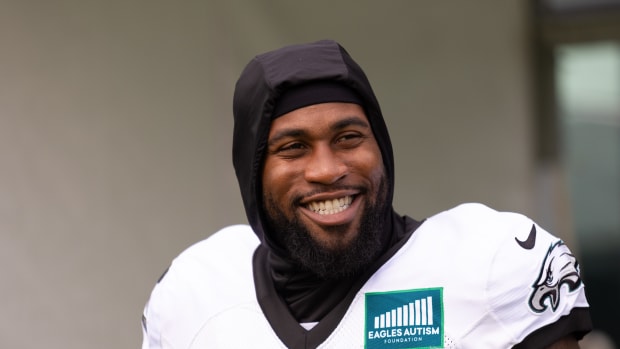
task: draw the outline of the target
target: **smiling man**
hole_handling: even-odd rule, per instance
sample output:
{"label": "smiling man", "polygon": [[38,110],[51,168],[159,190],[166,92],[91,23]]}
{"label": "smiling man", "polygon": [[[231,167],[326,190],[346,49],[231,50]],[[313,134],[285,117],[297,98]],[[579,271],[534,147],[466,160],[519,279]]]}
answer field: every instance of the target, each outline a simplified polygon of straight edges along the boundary
{"label": "smiling man", "polygon": [[233,160],[249,224],[229,226],[181,253],[155,287],[143,315],[144,348],[375,348],[392,349],[415,348],[578,348],[577,342],[591,327],[584,286],[579,275],[579,265],[567,246],[528,218],[515,213],[498,212],[480,204],[464,204],[420,221],[397,214],[391,206],[394,193],[394,163],[390,139],[378,102],[363,71],[337,42],[327,40],[307,44],[287,46],[255,57],[246,67],[237,82],[233,104],[234,119]]}
{"label": "smiling man", "polygon": [[[293,260],[306,269],[326,279],[330,279],[355,274],[370,264],[381,250],[382,227],[380,223],[383,214],[389,207],[386,198],[386,179],[380,151],[362,107],[357,103],[328,102],[316,104],[316,99],[303,99],[304,104],[313,103],[280,116],[278,112],[269,132],[262,182],[267,230],[274,233],[276,240]],[[304,93],[314,89],[323,89],[323,84],[303,86]],[[292,94],[299,94],[299,90],[293,90]]]}

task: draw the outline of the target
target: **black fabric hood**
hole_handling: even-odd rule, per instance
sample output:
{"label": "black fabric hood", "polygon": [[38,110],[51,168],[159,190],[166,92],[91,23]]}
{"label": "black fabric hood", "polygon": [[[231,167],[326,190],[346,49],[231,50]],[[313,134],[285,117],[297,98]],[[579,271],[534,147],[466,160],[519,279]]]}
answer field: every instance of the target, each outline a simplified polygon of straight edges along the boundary
{"label": "black fabric hood", "polygon": [[[266,143],[276,102],[283,92],[292,87],[314,81],[330,81],[340,83],[354,90],[364,101],[364,108],[381,151],[389,183],[388,202],[393,199],[394,168],[393,153],[390,138],[377,100],[366,75],[341,45],[332,40],[324,40],[312,43],[288,46],[256,56],[245,68],[237,82],[233,100],[234,127],[233,140],[233,163],[238,181],[246,213],[249,223],[262,242],[273,248],[273,243],[263,229],[261,199],[262,201],[261,175]],[[388,220],[392,211],[391,206],[385,216]]]}

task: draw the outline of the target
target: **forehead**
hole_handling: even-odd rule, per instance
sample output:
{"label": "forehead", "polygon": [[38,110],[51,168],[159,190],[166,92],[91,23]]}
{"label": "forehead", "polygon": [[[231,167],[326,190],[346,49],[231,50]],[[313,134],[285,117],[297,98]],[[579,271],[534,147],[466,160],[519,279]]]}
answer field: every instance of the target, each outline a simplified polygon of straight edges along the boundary
{"label": "forehead", "polygon": [[311,105],[297,109],[281,116],[275,119],[272,123],[270,128],[269,139],[283,130],[303,129],[308,132],[318,132],[331,130],[349,125],[356,125],[370,128],[365,112],[361,106],[353,103],[330,102]]}

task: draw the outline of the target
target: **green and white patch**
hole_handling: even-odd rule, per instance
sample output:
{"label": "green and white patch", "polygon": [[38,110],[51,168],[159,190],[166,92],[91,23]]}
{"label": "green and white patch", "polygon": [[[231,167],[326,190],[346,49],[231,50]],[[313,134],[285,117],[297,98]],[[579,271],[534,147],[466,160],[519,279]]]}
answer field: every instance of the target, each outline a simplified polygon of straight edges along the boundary
{"label": "green and white patch", "polygon": [[420,289],[384,292],[366,293],[365,298],[366,311],[365,320],[365,349],[395,349],[442,348],[444,343],[443,288],[429,288],[427,289]]}

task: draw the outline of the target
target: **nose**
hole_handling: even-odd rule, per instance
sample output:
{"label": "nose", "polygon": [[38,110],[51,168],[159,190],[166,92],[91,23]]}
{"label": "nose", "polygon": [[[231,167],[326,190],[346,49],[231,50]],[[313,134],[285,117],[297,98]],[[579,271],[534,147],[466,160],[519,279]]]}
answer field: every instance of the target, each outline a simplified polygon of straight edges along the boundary
{"label": "nose", "polygon": [[327,184],[333,184],[345,177],[348,171],[348,165],[328,146],[320,146],[314,148],[304,171],[306,181],[314,183]]}

